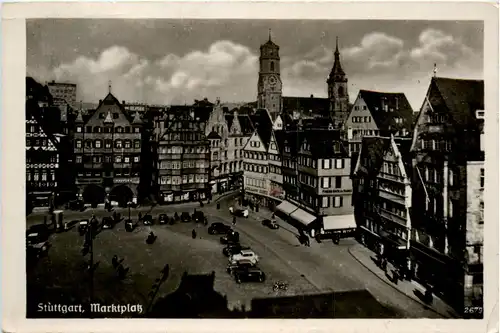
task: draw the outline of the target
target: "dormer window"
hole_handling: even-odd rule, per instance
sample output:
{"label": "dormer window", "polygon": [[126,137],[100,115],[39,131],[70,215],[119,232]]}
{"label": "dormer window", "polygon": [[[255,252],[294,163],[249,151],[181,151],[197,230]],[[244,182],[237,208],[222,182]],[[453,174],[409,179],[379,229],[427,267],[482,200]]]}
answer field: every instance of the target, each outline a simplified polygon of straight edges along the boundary
{"label": "dormer window", "polygon": [[476,113],[476,118],[479,119],[484,119],[484,110],[477,110]]}

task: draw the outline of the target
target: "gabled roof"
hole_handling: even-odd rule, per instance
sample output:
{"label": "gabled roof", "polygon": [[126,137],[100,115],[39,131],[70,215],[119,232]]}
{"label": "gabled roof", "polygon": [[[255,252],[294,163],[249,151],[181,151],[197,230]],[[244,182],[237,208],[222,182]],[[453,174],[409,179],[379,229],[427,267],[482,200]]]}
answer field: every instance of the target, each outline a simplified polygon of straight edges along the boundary
{"label": "gabled roof", "polygon": [[365,135],[362,139],[361,149],[358,158],[354,172],[358,177],[363,175],[367,176],[376,177],[379,171],[382,164],[383,157],[386,150],[389,146],[390,142],[387,138],[379,137],[366,137]]}
{"label": "gabled roof", "polygon": [[268,112],[266,109],[259,109],[256,113],[252,118],[253,123],[256,131],[262,141],[265,148],[267,150],[270,142],[273,125],[272,121]]}
{"label": "gabled roof", "polygon": [[277,148],[280,153],[282,153],[284,149],[283,150],[285,136],[285,132],[282,130],[275,130],[274,132],[274,136],[276,140],[276,142]]}
{"label": "gabled roof", "polygon": [[216,132],[215,131],[211,131],[207,137],[207,139],[222,139],[220,135]]}
{"label": "gabled roof", "polygon": [[480,80],[467,80],[447,78],[433,77],[431,82],[431,86],[433,85],[436,87],[440,94],[455,123],[461,126],[468,127],[477,125],[476,113],[475,115],[476,110],[484,110],[484,81]]}
{"label": "gabled roof", "polygon": [[[336,156],[348,156],[348,152],[346,148],[342,143],[340,130],[316,129],[312,130],[308,130],[303,132],[302,136],[301,145],[305,139],[310,146],[311,153],[314,158],[328,158]],[[340,151],[335,151],[335,145],[338,144]]]}
{"label": "gabled roof", "polygon": [[[386,132],[393,132],[401,130],[404,128],[408,131],[412,130],[413,118],[413,111],[404,93],[394,93],[363,90],[359,90],[359,95],[365,102],[379,130]],[[396,123],[394,119],[398,117],[402,118],[403,122],[401,123]],[[385,105],[387,106],[387,111],[383,110]]]}

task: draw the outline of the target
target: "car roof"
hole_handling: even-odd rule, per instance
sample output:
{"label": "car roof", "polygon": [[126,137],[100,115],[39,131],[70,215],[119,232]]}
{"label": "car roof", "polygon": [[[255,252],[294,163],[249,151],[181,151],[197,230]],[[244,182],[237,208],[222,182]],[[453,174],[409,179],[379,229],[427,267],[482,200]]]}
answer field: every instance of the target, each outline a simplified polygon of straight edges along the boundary
{"label": "car roof", "polygon": [[248,248],[249,249],[244,249],[240,252],[243,253],[253,253],[253,251],[252,250]]}

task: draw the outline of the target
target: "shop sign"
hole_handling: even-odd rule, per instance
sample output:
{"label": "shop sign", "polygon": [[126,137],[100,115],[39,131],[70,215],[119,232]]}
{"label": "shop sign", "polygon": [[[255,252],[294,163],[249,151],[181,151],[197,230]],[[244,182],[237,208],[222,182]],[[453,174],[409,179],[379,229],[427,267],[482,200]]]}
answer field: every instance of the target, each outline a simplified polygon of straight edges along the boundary
{"label": "shop sign", "polygon": [[352,189],[322,189],[322,193],[326,194],[335,193],[351,193],[352,191]]}

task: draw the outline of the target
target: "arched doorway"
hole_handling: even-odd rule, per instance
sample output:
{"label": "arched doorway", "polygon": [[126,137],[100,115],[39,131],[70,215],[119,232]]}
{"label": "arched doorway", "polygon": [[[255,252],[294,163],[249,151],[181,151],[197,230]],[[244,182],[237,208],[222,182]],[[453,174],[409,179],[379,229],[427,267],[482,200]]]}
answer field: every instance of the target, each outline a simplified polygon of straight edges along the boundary
{"label": "arched doorway", "polygon": [[119,206],[125,207],[126,206],[128,202],[132,201],[133,197],[133,192],[128,186],[124,185],[120,185],[113,188],[110,193],[109,198],[111,201],[115,201],[118,202]]}
{"label": "arched doorway", "polygon": [[100,186],[91,184],[86,187],[82,195],[85,203],[89,203],[94,204],[103,203],[106,195],[104,189]]}

